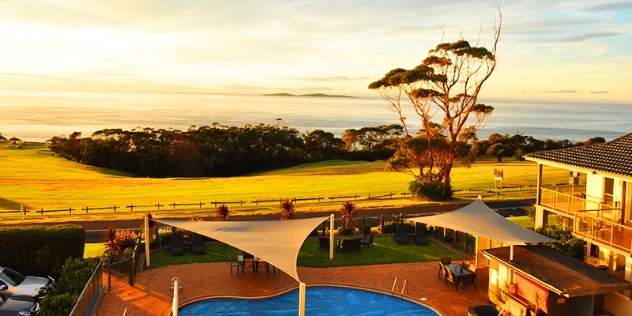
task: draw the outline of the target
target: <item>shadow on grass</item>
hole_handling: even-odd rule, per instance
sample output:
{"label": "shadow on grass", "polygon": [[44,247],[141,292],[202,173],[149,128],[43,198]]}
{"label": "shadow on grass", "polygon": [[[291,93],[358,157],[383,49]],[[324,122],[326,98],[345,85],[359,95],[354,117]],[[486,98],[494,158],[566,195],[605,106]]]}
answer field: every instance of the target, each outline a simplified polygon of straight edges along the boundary
{"label": "shadow on grass", "polygon": [[[407,245],[398,245],[392,235],[375,235],[374,240],[374,245],[370,248],[363,246],[361,252],[344,253],[339,251],[335,251],[333,260],[329,260],[329,251],[319,251],[319,243],[317,238],[308,238],[300,250],[297,262],[298,266],[327,268],[328,267],[355,266],[381,264],[439,261],[441,257],[449,256],[456,260],[468,259],[433,241],[429,241],[428,246],[419,246],[412,242]],[[183,256],[171,256],[169,247],[151,252],[151,266],[144,269],[152,269],[169,265],[214,262],[228,262],[228,254],[235,260],[242,252],[234,247],[220,243],[207,243],[205,255],[193,255],[188,248]]]}

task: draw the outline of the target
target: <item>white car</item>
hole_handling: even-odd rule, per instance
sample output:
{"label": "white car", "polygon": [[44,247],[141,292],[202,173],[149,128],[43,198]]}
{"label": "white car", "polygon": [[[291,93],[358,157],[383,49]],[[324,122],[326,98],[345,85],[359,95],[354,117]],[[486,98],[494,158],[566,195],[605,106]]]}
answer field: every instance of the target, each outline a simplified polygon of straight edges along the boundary
{"label": "white car", "polygon": [[25,298],[40,299],[53,290],[55,286],[55,280],[49,276],[48,278],[32,276],[25,276],[9,268],[0,266],[0,293],[16,298]]}
{"label": "white car", "polygon": [[37,314],[40,308],[39,303],[33,300],[27,299],[18,299],[7,296],[3,294],[0,294],[0,316],[32,316]]}

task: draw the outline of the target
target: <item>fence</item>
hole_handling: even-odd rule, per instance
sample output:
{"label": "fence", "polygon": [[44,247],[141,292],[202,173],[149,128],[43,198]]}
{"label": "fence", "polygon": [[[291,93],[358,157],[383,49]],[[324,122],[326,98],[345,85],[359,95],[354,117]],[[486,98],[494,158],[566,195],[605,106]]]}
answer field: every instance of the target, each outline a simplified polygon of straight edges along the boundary
{"label": "fence", "polygon": [[[83,213],[96,213],[125,211],[130,212],[139,211],[146,212],[159,211],[168,209],[173,210],[189,210],[193,207],[200,209],[207,207],[222,205],[257,206],[272,203],[279,203],[286,199],[296,202],[320,203],[324,201],[334,202],[337,200],[355,200],[353,201],[384,199],[407,198],[411,197],[411,192],[371,194],[363,196],[355,194],[342,196],[318,197],[302,197],[286,198],[264,199],[256,199],[249,202],[244,200],[234,201],[189,202],[178,203],[174,202],[165,204],[161,203],[151,204],[127,205],[97,206],[88,206],[76,208],[51,209],[39,208],[41,209],[6,210],[0,211],[0,213],[15,214],[22,216],[26,216],[30,213],[38,214],[42,215],[50,213],[63,213],[76,214],[78,210]],[[469,195],[498,195],[500,187],[489,186],[486,188],[469,188],[459,189],[455,188],[453,192],[455,196],[465,197]],[[527,192],[532,191],[534,194],[536,190],[536,184],[504,186],[502,188],[503,194],[514,192]],[[544,187],[558,185],[557,184],[543,184]]]}
{"label": "fence", "polygon": [[103,263],[99,262],[92,275],[80,295],[75,305],[69,315],[72,316],[78,316],[93,315],[96,311],[100,295],[103,295],[104,288],[102,283],[103,277],[102,278],[103,270]]}

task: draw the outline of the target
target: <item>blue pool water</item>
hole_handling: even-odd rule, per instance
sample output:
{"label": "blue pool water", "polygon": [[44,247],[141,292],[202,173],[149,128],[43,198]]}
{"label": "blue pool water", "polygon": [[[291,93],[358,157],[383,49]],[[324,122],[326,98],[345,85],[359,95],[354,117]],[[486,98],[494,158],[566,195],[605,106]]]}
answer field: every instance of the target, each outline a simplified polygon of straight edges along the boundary
{"label": "blue pool water", "polygon": [[[318,286],[306,288],[306,305],[305,314],[309,316],[328,316],[332,315],[367,316],[395,315],[400,316],[439,316],[437,312],[427,306],[384,294],[368,291],[349,288]],[[293,290],[284,294],[274,297],[262,299],[244,299],[226,298],[210,299],[193,303],[179,308],[178,316],[198,315],[220,315],[243,316],[253,315],[270,316],[296,316],[298,312],[298,290]]]}

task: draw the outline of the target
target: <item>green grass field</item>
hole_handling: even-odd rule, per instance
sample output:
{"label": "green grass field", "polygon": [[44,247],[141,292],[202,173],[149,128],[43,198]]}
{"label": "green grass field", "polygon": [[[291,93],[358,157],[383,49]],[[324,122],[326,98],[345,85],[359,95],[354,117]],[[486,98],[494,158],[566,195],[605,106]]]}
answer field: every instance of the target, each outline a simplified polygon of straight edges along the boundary
{"label": "green grass field", "polygon": [[[408,206],[422,203],[400,194],[408,191],[408,184],[412,179],[411,175],[384,171],[385,161],[367,162],[360,161],[354,162],[339,160],[310,164],[248,176],[224,178],[154,178],[136,177],[109,170],[82,165],[53,155],[40,143],[27,143],[12,145],[7,141],[0,141],[0,221],[0,225],[13,225],[76,220],[107,220],[137,218],[148,211],[158,216],[180,216],[184,217],[209,215],[213,214],[214,206],[207,204],[201,209],[193,206],[173,208],[168,204],[176,204],[244,201],[244,206],[230,204],[233,214],[258,213],[278,213],[278,203],[273,202],[255,205],[253,200],[307,198],[358,195],[364,199],[369,195],[373,196],[394,193],[396,198],[364,200],[357,202],[360,207]],[[533,163],[509,160],[500,164],[489,158],[481,158],[469,169],[459,166],[455,167],[452,174],[453,188],[458,189],[486,190],[494,187],[493,169],[500,168],[505,172],[504,187],[536,185],[537,166]],[[327,200],[319,202],[297,202],[297,211],[328,210],[337,211],[344,198],[331,202]],[[506,191],[502,199],[533,198],[534,191]],[[558,173],[547,172],[549,182],[567,181],[568,174],[561,169]],[[110,207],[114,205],[120,207],[116,213],[111,210],[91,211],[87,215],[83,208]],[[55,210],[73,208],[74,212],[35,213],[36,209]],[[7,210],[19,210],[21,206],[30,211],[22,219],[18,212],[7,212]],[[129,205],[146,205],[146,210],[137,208],[133,213],[124,207]],[[161,210],[157,211],[156,204],[162,204]]]}

